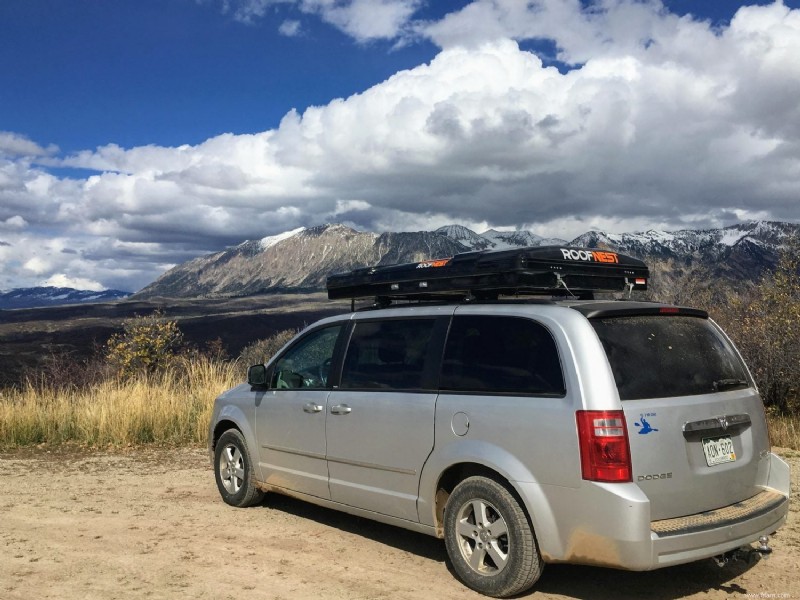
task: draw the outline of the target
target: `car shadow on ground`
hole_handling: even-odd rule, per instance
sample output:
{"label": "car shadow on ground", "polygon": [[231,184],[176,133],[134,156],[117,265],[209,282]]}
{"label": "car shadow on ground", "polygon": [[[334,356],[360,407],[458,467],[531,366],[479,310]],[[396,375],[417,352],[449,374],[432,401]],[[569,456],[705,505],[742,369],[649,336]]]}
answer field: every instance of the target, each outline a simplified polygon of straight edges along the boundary
{"label": "car shadow on ground", "polygon": [[263,506],[316,522],[324,526],[335,528],[350,534],[364,537],[376,542],[438,562],[444,563],[447,557],[446,550],[443,542],[427,535],[341,512],[317,506],[310,503],[275,493],[268,493],[265,498]]}
{"label": "car shadow on ground", "polygon": [[702,561],[646,572],[619,571],[614,569],[574,565],[547,565],[541,578],[536,586],[536,590],[543,593],[558,594],[577,599],[618,600],[647,598],[653,600],[672,600],[700,593],[722,592],[717,595],[745,595],[747,590],[733,580],[754,566],[743,562],[730,563],[721,568],[710,558]]}
{"label": "car shadow on ground", "polygon": [[[536,592],[584,600],[637,600],[644,597],[654,600],[673,600],[704,592],[730,596],[747,594],[748,590],[732,580],[754,567],[758,559],[751,563],[739,561],[720,567],[710,558],[702,561],[646,572],[632,572],[591,566],[554,564],[547,565],[541,578],[531,591],[518,597],[522,598],[535,596]],[[277,494],[268,494],[262,506],[302,518],[383,544],[443,564],[453,577],[457,578],[451,567],[443,541],[423,534],[320,507],[300,500]]]}

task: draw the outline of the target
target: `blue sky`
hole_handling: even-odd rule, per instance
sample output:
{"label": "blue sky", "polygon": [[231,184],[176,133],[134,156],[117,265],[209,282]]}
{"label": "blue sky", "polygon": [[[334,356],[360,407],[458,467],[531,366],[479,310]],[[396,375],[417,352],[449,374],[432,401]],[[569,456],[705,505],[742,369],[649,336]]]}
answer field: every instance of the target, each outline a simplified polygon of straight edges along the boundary
{"label": "blue sky", "polygon": [[[383,81],[396,72],[430,61],[439,49],[427,39],[397,47],[395,39],[361,42],[314,16],[301,13],[292,3],[276,3],[263,17],[241,22],[218,1],[172,0],[115,0],[66,2],[55,0],[6,0],[0,4],[0,52],[4,67],[0,72],[0,129],[22,133],[41,143],[56,144],[65,154],[112,143],[122,146],[196,144],[221,133],[252,133],[276,127],[289,109],[327,104],[333,98],[350,96]],[[728,0],[707,1],[681,0],[665,4],[680,14],[692,13],[717,23],[729,22],[739,5]],[[469,3],[437,0],[421,4],[414,18],[434,20]],[[291,37],[279,33],[280,24],[294,19],[300,22],[301,32]]]}
{"label": "blue sky", "polygon": [[[0,74],[1,127],[55,145],[67,153],[112,143],[127,147],[150,144],[166,145],[195,144],[221,133],[252,133],[276,127],[289,109],[327,104],[332,98],[348,96],[383,81],[399,70],[411,68],[429,60],[438,52],[434,44],[423,40],[397,48],[394,39],[360,42],[312,15],[305,15],[289,3],[272,6],[264,16],[245,23],[223,9],[222,2],[185,0],[116,0],[63,2],[55,0],[11,0],[0,3],[0,49],[5,67]],[[281,23],[297,19],[302,30],[292,37],[279,33]],[[422,18],[436,18],[437,12],[424,5],[417,15]],[[437,8],[465,4],[436,2]]]}
{"label": "blue sky", "polygon": [[476,229],[522,227],[544,235],[575,236],[591,228],[619,231],[725,226],[746,219],[798,220],[800,191],[800,17],[797,4],[676,1],[481,0],[453,2],[414,0],[3,0],[0,9],[0,289],[43,284],[140,289],[173,264],[233,244],[323,222],[341,221],[363,229],[417,230],[458,222]]}

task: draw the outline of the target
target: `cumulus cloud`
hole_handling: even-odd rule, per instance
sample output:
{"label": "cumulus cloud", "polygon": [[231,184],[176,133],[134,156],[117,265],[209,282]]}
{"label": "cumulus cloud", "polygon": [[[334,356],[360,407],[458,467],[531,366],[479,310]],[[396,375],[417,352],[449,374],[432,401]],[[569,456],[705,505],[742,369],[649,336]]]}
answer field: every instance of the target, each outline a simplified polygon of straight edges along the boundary
{"label": "cumulus cloud", "polygon": [[[659,0],[608,0],[584,4],[579,0],[531,0],[524,2],[513,0],[474,0],[460,10],[452,12],[439,21],[418,24],[419,32],[431,38],[442,47],[461,46],[475,47],[499,39],[533,40],[538,39],[552,40],[558,48],[558,59],[567,64],[581,64],[601,54],[624,55],[647,46],[655,36],[675,28],[682,20],[686,23],[691,21],[667,13]],[[703,24],[699,24],[700,28],[708,28]]]}
{"label": "cumulus cloud", "polygon": [[[42,146],[14,133],[0,140],[0,223],[7,246],[0,247],[0,258],[22,277],[69,275],[124,289],[142,287],[167,267],[205,251],[327,221],[345,222],[369,229],[428,229],[451,222],[481,227],[527,227],[538,233],[569,238],[595,226],[613,231],[722,225],[749,217],[797,221],[800,170],[800,12],[781,5],[743,7],[724,28],[667,13],[659,2],[612,0],[585,8],[577,1],[477,0],[438,22],[415,25],[417,33],[436,41],[443,48],[431,62],[399,73],[361,93],[302,111],[289,111],[276,129],[247,135],[222,134],[195,146],[123,148],[115,144],[58,158]],[[302,9],[319,14],[360,40],[401,35],[418,3],[303,0]],[[560,71],[519,47],[519,41],[553,39],[561,60],[574,66]],[[86,179],[60,178],[50,174],[44,164],[96,170]],[[254,15],[272,2],[250,4]]]}
{"label": "cumulus cloud", "polygon": [[22,229],[28,225],[27,221],[19,215],[14,216],[9,218],[4,221],[0,221],[0,229]]}
{"label": "cumulus cloud", "polygon": [[[121,242],[110,236],[94,236],[78,222],[72,227],[51,228],[47,230],[31,227],[21,230],[3,232],[3,240],[0,244],[0,289],[46,285],[51,285],[93,290],[110,288],[133,291],[152,281],[155,276],[177,263],[193,258],[198,252],[196,248],[186,249],[179,243],[143,243]],[[58,283],[54,276],[67,277],[74,281],[94,282],[91,287],[72,285],[64,282]]]}
{"label": "cumulus cloud", "polygon": [[11,132],[4,131],[0,131],[0,158],[5,157],[40,157],[52,154],[58,152],[58,147],[54,145],[43,147],[30,140],[25,136]]}
{"label": "cumulus cloud", "polygon": [[42,286],[60,287],[78,289],[78,290],[99,291],[106,289],[103,285],[98,282],[89,279],[69,277],[68,275],[62,273],[58,273],[41,282]]}

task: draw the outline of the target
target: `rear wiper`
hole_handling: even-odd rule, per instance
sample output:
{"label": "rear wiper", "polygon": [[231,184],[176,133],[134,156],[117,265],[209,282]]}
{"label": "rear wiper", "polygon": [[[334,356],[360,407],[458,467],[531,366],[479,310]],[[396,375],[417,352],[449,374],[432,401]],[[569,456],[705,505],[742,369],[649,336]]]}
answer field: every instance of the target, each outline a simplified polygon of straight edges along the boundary
{"label": "rear wiper", "polygon": [[714,381],[712,385],[715,391],[723,391],[738,387],[746,387],[748,384],[746,380],[740,379],[723,379]]}

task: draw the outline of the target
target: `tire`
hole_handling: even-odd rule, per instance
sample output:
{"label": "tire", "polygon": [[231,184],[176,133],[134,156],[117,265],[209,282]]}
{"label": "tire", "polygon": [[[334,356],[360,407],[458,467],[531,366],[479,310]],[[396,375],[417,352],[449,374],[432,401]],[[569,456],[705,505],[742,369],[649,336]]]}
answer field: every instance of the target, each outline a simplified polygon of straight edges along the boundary
{"label": "tire", "polygon": [[237,429],[229,429],[222,434],[216,444],[214,465],[216,483],[222,499],[229,505],[242,508],[258,504],[263,500],[264,492],[255,487],[252,463],[243,435]]}
{"label": "tire", "polygon": [[445,543],[452,566],[459,578],[470,588],[485,595],[501,598],[518,594],[530,588],[540,577],[544,567],[532,528],[525,513],[517,500],[506,487],[488,477],[474,476],[464,480],[455,487],[446,504],[444,519]]}

